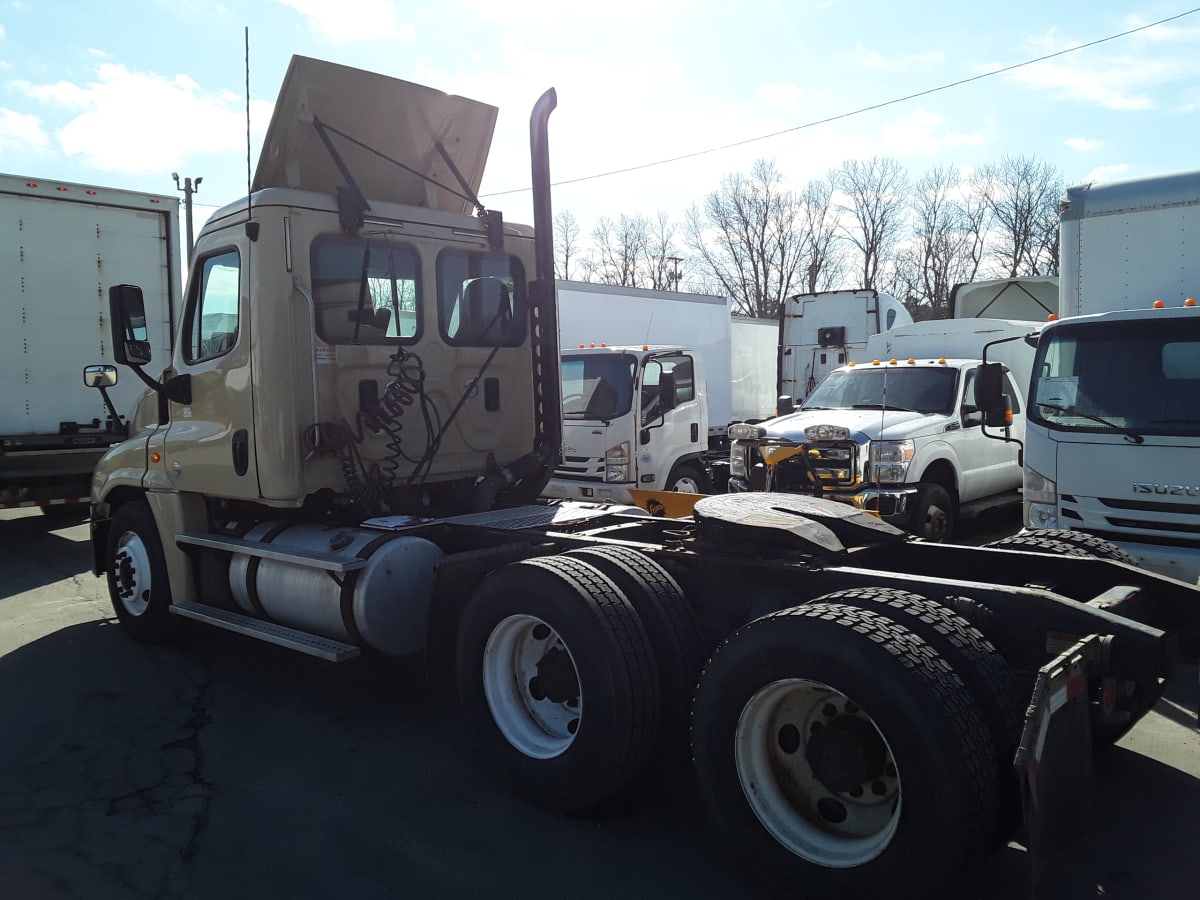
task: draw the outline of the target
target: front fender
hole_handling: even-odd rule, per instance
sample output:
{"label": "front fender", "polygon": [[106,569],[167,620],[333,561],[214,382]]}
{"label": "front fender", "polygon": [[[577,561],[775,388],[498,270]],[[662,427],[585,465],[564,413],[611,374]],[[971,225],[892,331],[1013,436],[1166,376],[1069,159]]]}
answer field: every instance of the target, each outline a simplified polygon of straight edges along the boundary
{"label": "front fender", "polygon": [[918,445],[908,470],[910,483],[914,483],[924,480],[927,472],[938,463],[944,463],[951,468],[954,478],[954,490],[961,495],[963,487],[963,468],[956,448],[951,442],[939,439]]}

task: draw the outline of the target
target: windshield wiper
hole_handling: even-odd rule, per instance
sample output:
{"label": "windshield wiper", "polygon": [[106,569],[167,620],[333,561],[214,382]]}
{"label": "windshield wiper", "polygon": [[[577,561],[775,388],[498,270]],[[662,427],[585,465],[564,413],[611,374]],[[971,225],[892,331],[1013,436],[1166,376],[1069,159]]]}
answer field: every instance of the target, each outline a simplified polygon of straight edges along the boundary
{"label": "windshield wiper", "polygon": [[1083,418],[1111,428],[1136,444],[1142,444],[1145,440],[1142,435],[1133,430],[1102,417],[1076,410],[1068,412],[1067,408],[1057,404],[1037,402],[1036,406],[1061,414],[1067,414]]}
{"label": "windshield wiper", "polygon": [[899,411],[912,412],[917,412],[917,410],[902,406],[889,404],[875,403],[861,403],[853,404],[850,408],[857,409],[875,409]]}

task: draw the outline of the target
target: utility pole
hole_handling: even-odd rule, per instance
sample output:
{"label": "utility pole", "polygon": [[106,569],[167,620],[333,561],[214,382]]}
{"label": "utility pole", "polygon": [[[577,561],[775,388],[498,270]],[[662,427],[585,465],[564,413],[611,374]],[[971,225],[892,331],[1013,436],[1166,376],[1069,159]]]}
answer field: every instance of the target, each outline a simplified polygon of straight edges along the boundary
{"label": "utility pole", "polygon": [[669,277],[673,286],[673,290],[679,291],[679,284],[681,276],[680,269],[680,265],[683,259],[679,257],[672,256],[665,257],[665,261],[673,264],[673,270]]}
{"label": "utility pole", "polygon": [[197,177],[194,182],[192,178],[188,177],[183,180],[183,184],[181,187],[179,173],[172,173],[176,188],[184,194],[184,202],[186,229],[187,257],[189,265],[192,257],[193,243],[193,210],[192,195],[197,192],[203,177]]}

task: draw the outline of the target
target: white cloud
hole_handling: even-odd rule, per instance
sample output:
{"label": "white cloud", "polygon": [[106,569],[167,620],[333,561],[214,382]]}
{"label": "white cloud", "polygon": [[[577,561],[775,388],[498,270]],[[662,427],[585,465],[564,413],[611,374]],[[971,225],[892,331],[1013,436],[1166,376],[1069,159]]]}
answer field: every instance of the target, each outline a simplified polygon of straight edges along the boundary
{"label": "white cloud", "polygon": [[1066,146],[1073,150],[1084,153],[1090,152],[1100,148],[1102,144],[1100,140],[1085,138],[1070,138],[1065,141]]}
{"label": "white cloud", "polygon": [[44,149],[49,147],[49,140],[37,116],[20,113],[10,109],[0,109],[0,150],[17,150]]}
{"label": "white cloud", "polygon": [[[52,84],[14,83],[13,87],[32,98],[61,107],[67,112],[66,122],[54,130],[63,153],[82,158],[87,165],[100,170],[125,172],[167,170],[181,166],[188,154],[239,150],[245,141],[244,101],[229,93],[213,94],[204,92],[191,76],[179,75],[172,78],[153,73],[133,72],[118,64],[104,63],[98,67],[96,80],[83,85],[62,81]],[[251,103],[251,120],[261,134],[269,118],[271,104],[257,101]]]}
{"label": "white cloud", "polygon": [[1089,171],[1083,179],[1081,183],[1109,182],[1119,180],[1129,172],[1131,168],[1129,164],[1122,163],[1120,164],[1112,164],[1098,167]]}
{"label": "white cloud", "polygon": [[390,0],[342,0],[332,3],[327,0],[276,0],[281,4],[289,7],[307,19],[312,29],[335,43],[348,43],[356,41],[411,40],[415,37],[414,25],[399,22],[395,4]]}

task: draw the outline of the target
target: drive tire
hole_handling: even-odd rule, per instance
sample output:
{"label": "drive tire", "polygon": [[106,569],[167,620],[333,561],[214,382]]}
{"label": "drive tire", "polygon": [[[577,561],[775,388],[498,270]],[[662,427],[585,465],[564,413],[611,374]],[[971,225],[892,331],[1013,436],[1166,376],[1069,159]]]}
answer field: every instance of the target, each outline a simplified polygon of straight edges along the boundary
{"label": "drive tire", "polygon": [[612,580],[584,561],[556,555],[511,563],[489,574],[467,604],[459,629],[456,664],[459,693],[473,737],[484,759],[519,795],[538,805],[561,812],[584,813],[617,796],[642,773],[657,739],[659,708],[658,675],[649,639],[634,609]]}
{"label": "drive tire", "polygon": [[647,555],[626,547],[605,546],[583,548],[570,551],[565,555],[584,560],[612,579],[634,608],[646,631],[656,662],[659,675],[661,704],[659,750],[655,755],[663,762],[685,759],[691,702],[700,671],[705,661],[705,647],[696,616],[675,579],[658,563]]}
{"label": "drive tire", "polygon": [[1134,557],[1111,542],[1090,533],[1066,529],[1033,529],[1021,534],[1055,541],[1073,546],[1086,551],[1089,556],[1121,562],[1137,567],[1138,563]]}
{"label": "drive tire", "polygon": [[818,597],[812,602],[844,604],[878,612],[906,628],[931,645],[961,678],[978,706],[988,728],[996,754],[998,780],[1001,786],[1002,823],[1005,827],[1015,824],[1019,817],[1019,788],[1013,763],[1024,725],[1028,694],[1022,691],[1006,660],[980,630],[952,609],[914,592],[884,587],[862,587],[842,590]]}
{"label": "drive tire", "polygon": [[142,500],[127,502],[118,508],[111,522],[107,537],[105,558],[108,588],[114,612],[123,630],[136,640],[147,643],[161,643],[175,638],[181,630],[181,621],[170,613],[172,595],[157,526],[149,506]]}
{"label": "drive tire", "polygon": [[989,548],[1008,549],[1078,557],[1095,557],[1092,553],[1080,546],[1053,538],[1041,536],[1037,533],[1019,533],[982,545]]}
{"label": "drive tire", "polygon": [[[811,604],[764,616],[736,631],[713,655],[702,674],[694,706],[692,740],[694,763],[702,798],[723,841],[780,893],[791,894],[801,885],[806,896],[936,896],[987,843],[997,816],[996,760],[987,727],[966,687],[936,650],[905,627],[872,610],[839,604]],[[863,792],[855,780],[865,773],[871,790]],[[854,837],[836,831],[848,821]]]}
{"label": "drive tire", "polygon": [[912,512],[908,529],[913,534],[930,542],[943,543],[951,541],[955,534],[957,522],[957,508],[951,493],[939,483],[923,482],[918,485],[918,495],[916,505]]}

